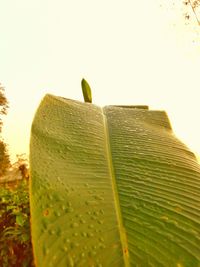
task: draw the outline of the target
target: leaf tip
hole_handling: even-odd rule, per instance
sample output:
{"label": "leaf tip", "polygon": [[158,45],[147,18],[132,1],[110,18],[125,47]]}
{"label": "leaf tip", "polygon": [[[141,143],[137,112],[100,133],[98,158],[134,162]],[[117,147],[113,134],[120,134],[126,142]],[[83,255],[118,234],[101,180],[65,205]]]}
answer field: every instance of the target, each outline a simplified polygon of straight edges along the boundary
{"label": "leaf tip", "polygon": [[87,81],[83,78],[82,77],[81,83],[82,89],[84,100],[85,102],[92,103],[92,96],[91,89]]}

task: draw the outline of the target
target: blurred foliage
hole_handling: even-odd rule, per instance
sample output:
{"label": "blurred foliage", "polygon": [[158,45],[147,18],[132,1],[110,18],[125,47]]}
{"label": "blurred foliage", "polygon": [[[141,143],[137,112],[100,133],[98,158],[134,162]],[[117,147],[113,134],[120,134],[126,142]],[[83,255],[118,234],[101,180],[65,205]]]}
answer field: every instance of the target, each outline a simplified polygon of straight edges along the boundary
{"label": "blurred foliage", "polygon": [[[7,169],[11,166],[10,161],[9,155],[7,150],[7,146],[4,141],[0,137],[0,176],[4,175]],[[5,115],[7,114],[8,106],[9,108],[7,99],[5,95],[5,91],[2,85],[0,83],[0,115]],[[2,130],[2,126],[3,124],[2,119],[0,116],[0,133]]]}
{"label": "blurred foliage", "polygon": [[4,175],[9,167],[11,167],[11,165],[9,155],[7,150],[7,146],[1,139],[0,141],[0,176]]}
{"label": "blurred foliage", "polygon": [[26,179],[21,179],[23,180],[17,182],[17,184],[10,186],[1,186],[0,189],[0,253],[0,266],[5,267],[14,267],[21,266],[23,267],[34,266],[33,260],[32,249],[30,234],[30,215],[29,204],[28,183]]}
{"label": "blurred foliage", "polygon": [[29,165],[27,156],[24,152],[23,154],[18,154],[16,155],[17,159],[17,161],[13,164],[13,168],[17,169],[19,170],[21,175],[23,179],[28,179],[29,177]]}
{"label": "blurred foliage", "polygon": [[[17,162],[11,165],[9,155],[7,150],[7,146],[0,136],[0,178],[6,178],[4,179],[0,179],[0,247],[0,266],[3,267],[34,267],[30,234],[30,212],[29,203],[28,180],[29,176],[28,169],[28,161],[25,154],[17,155]],[[7,115],[8,103],[4,93],[4,88],[0,85],[0,115]],[[3,122],[0,116],[0,132],[1,134]],[[9,176],[13,176],[11,182],[5,182]]]}
{"label": "blurred foliage", "polygon": [[[7,114],[8,106],[9,108],[8,104],[8,101],[5,95],[5,91],[3,86],[0,83],[0,115],[5,115]],[[2,120],[0,117],[0,133],[2,129]]]}
{"label": "blurred foliage", "polygon": [[7,114],[7,110],[9,106],[8,107],[8,102],[6,97],[5,96],[5,92],[4,88],[0,83],[0,105],[1,109],[0,110],[0,114],[4,114],[3,115]]}

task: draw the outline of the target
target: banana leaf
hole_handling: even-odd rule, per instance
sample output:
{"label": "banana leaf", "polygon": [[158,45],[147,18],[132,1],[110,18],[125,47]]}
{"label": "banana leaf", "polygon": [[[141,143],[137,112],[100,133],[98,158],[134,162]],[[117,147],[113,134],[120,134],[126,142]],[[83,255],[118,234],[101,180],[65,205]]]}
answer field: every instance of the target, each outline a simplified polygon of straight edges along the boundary
{"label": "banana leaf", "polygon": [[35,265],[39,267],[103,267],[158,266],[195,267],[200,266],[200,167],[194,155],[173,133],[168,117],[164,111],[149,110],[147,106],[107,106],[102,108],[90,103],[85,103],[47,94],[43,99],[35,115],[32,125],[30,147],[30,189],[31,231]]}

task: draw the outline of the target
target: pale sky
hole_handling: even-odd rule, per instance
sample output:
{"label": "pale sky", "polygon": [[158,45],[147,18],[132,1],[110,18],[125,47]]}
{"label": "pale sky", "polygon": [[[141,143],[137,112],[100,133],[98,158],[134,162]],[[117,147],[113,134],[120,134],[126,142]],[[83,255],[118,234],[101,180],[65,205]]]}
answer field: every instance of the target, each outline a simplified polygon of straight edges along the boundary
{"label": "pale sky", "polygon": [[200,57],[200,40],[196,21],[191,20],[191,25],[185,25],[182,6],[182,1],[142,0],[138,1],[134,0],[55,0],[0,0],[0,82],[5,88],[6,95],[10,103],[8,115],[4,117],[3,138],[9,146],[9,151],[13,159],[16,154],[29,153],[30,129],[34,114],[43,96],[47,93],[82,101],[82,95],[80,83],[83,77],[91,84],[93,96],[93,103],[102,106],[111,104],[132,105],[149,105],[150,109],[165,110],[169,117],[176,136],[191,148],[193,152],[200,154],[200,88],[199,83]]}

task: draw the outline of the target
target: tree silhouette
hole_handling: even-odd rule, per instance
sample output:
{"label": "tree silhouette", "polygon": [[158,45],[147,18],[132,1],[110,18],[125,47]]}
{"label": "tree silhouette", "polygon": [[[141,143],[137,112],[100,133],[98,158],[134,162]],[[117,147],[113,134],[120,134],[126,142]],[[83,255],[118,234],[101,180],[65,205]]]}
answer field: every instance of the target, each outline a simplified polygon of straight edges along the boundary
{"label": "tree silhouette", "polygon": [[[7,146],[1,136],[0,141],[0,176],[2,176],[10,166],[10,160],[9,155],[7,150]],[[5,91],[2,85],[0,83],[0,116],[2,115],[6,115],[7,114],[8,106],[9,108],[7,99],[5,95]],[[2,128],[3,124],[2,118],[0,117],[0,133],[2,132]]]}

